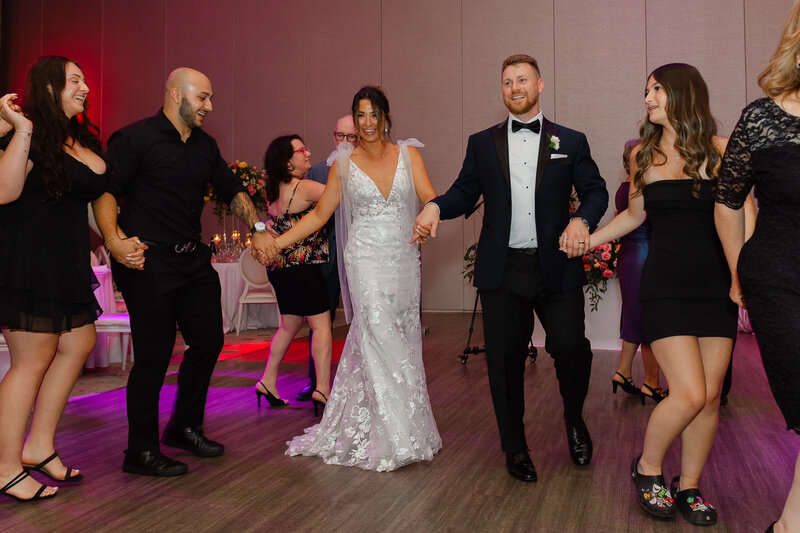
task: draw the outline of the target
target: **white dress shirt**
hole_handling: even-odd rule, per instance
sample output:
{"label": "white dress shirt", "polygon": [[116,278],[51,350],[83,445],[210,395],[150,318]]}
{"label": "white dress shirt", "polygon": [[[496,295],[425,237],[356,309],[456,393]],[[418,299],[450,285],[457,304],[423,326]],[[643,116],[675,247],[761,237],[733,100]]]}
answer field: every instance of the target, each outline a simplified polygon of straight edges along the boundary
{"label": "white dress shirt", "polygon": [[[509,247],[516,248],[538,248],[535,215],[535,189],[541,131],[537,133],[524,128],[512,133],[511,125],[513,120],[519,121],[515,116],[510,114],[507,126],[511,196],[511,225],[509,241]],[[541,129],[543,113],[541,112],[526,123],[533,122],[539,120]]]}

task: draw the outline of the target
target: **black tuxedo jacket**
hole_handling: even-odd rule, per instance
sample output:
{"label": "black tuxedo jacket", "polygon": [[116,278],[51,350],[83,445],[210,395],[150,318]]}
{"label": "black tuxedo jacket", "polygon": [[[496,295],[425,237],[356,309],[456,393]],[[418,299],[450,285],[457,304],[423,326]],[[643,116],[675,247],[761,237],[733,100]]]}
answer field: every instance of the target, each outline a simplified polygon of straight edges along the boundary
{"label": "black tuxedo jacket", "polygon": [[[608,207],[608,194],[605,183],[591,155],[585,135],[543,119],[536,180],[535,201],[535,214],[540,262],[546,288],[552,292],[562,292],[582,286],[586,281],[581,258],[568,259],[565,253],[558,250],[558,239],[572,217],[580,217],[589,222],[590,230],[595,228]],[[484,216],[475,265],[474,284],[478,289],[494,289],[499,286],[504,273],[510,233],[512,200],[510,183],[507,126],[507,121],[470,136],[463,165],[458,177],[448,191],[433,201],[439,206],[441,219],[452,219],[460,216],[475,205],[482,194],[484,200]],[[569,198],[574,186],[581,204],[572,216],[569,212]],[[557,150],[550,147],[552,137],[556,137],[560,145]]]}

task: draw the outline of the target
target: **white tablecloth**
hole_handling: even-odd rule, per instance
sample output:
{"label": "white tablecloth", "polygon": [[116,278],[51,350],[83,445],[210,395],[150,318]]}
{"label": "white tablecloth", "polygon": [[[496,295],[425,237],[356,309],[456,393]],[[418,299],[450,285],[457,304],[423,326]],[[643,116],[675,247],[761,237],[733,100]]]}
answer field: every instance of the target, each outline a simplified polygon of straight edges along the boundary
{"label": "white tablecloth", "polygon": [[[239,299],[244,291],[245,283],[241,276],[238,263],[212,263],[213,268],[218,272],[222,291],[221,300],[223,319],[223,332],[235,331],[235,322]],[[247,320],[245,324],[245,316],[242,317],[242,329],[278,327],[278,319],[275,305],[259,304],[251,304],[244,307],[244,311]]]}

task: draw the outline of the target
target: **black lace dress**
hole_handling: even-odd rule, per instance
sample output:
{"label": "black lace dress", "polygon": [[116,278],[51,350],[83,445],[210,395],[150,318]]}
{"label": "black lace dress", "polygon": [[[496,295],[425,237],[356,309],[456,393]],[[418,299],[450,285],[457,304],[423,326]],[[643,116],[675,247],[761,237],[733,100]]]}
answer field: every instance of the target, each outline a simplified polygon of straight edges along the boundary
{"label": "black lace dress", "polygon": [[800,117],[788,114],[768,97],[751,102],[744,110],[731,136],[719,174],[716,201],[734,209],[741,209],[751,188],[755,185],[759,209],[754,235],[742,247],[737,270],[753,329],[756,334],[767,376],[774,396],[785,418],[788,428],[800,433],[800,396],[796,393],[800,380]]}
{"label": "black lace dress", "polygon": [[[0,206],[0,326],[28,331],[58,333],[92,323],[102,312],[92,292],[99,285],[90,265],[90,241],[87,204],[102,194],[106,185],[106,175],[97,175],[85,165],[65,153],[72,181],[71,192],[58,202],[48,200],[40,163],[34,152],[29,156],[34,166],[28,175],[21,195],[16,201]],[[0,138],[0,149],[6,149],[12,134]]]}

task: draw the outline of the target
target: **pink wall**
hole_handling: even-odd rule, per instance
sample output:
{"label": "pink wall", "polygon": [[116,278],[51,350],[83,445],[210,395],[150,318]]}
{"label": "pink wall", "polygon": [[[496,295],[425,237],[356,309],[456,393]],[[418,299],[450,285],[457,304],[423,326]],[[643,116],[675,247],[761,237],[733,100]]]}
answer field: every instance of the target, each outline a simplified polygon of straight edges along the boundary
{"label": "pink wall", "polygon": [[[348,111],[353,93],[363,83],[383,84],[390,99],[397,140],[415,136],[427,144],[422,153],[436,190],[444,191],[458,174],[468,135],[502,120],[506,114],[500,96],[498,65],[506,55],[523,51],[538,57],[546,85],[541,104],[547,117],[586,132],[594,155],[613,195],[621,176],[620,155],[623,142],[636,134],[638,121],[644,116],[641,95],[647,73],[662,63],[679,60],[697,65],[708,82],[721,133],[729,134],[743,105],[760,95],[754,80],[772,52],[792,0],[668,0],[607,0],[598,3],[579,0],[294,0],[72,0],[9,0],[3,3],[9,90],[21,91],[26,67],[40,54],[61,54],[81,63],[91,88],[91,117],[102,129],[104,139],[119,127],[154,113],[161,104],[164,78],[171,69],[189,65],[209,74],[215,89],[214,113],[205,121],[226,159],[243,159],[260,167],[266,144],[277,135],[292,132],[303,134],[316,162],[326,157],[332,148],[330,133],[336,119]],[[463,250],[476,240],[481,218],[477,215],[467,221],[446,222],[437,241],[423,250],[423,305],[426,309],[471,310],[475,292],[461,280]],[[204,221],[206,239],[217,230],[215,218],[206,213]]]}

